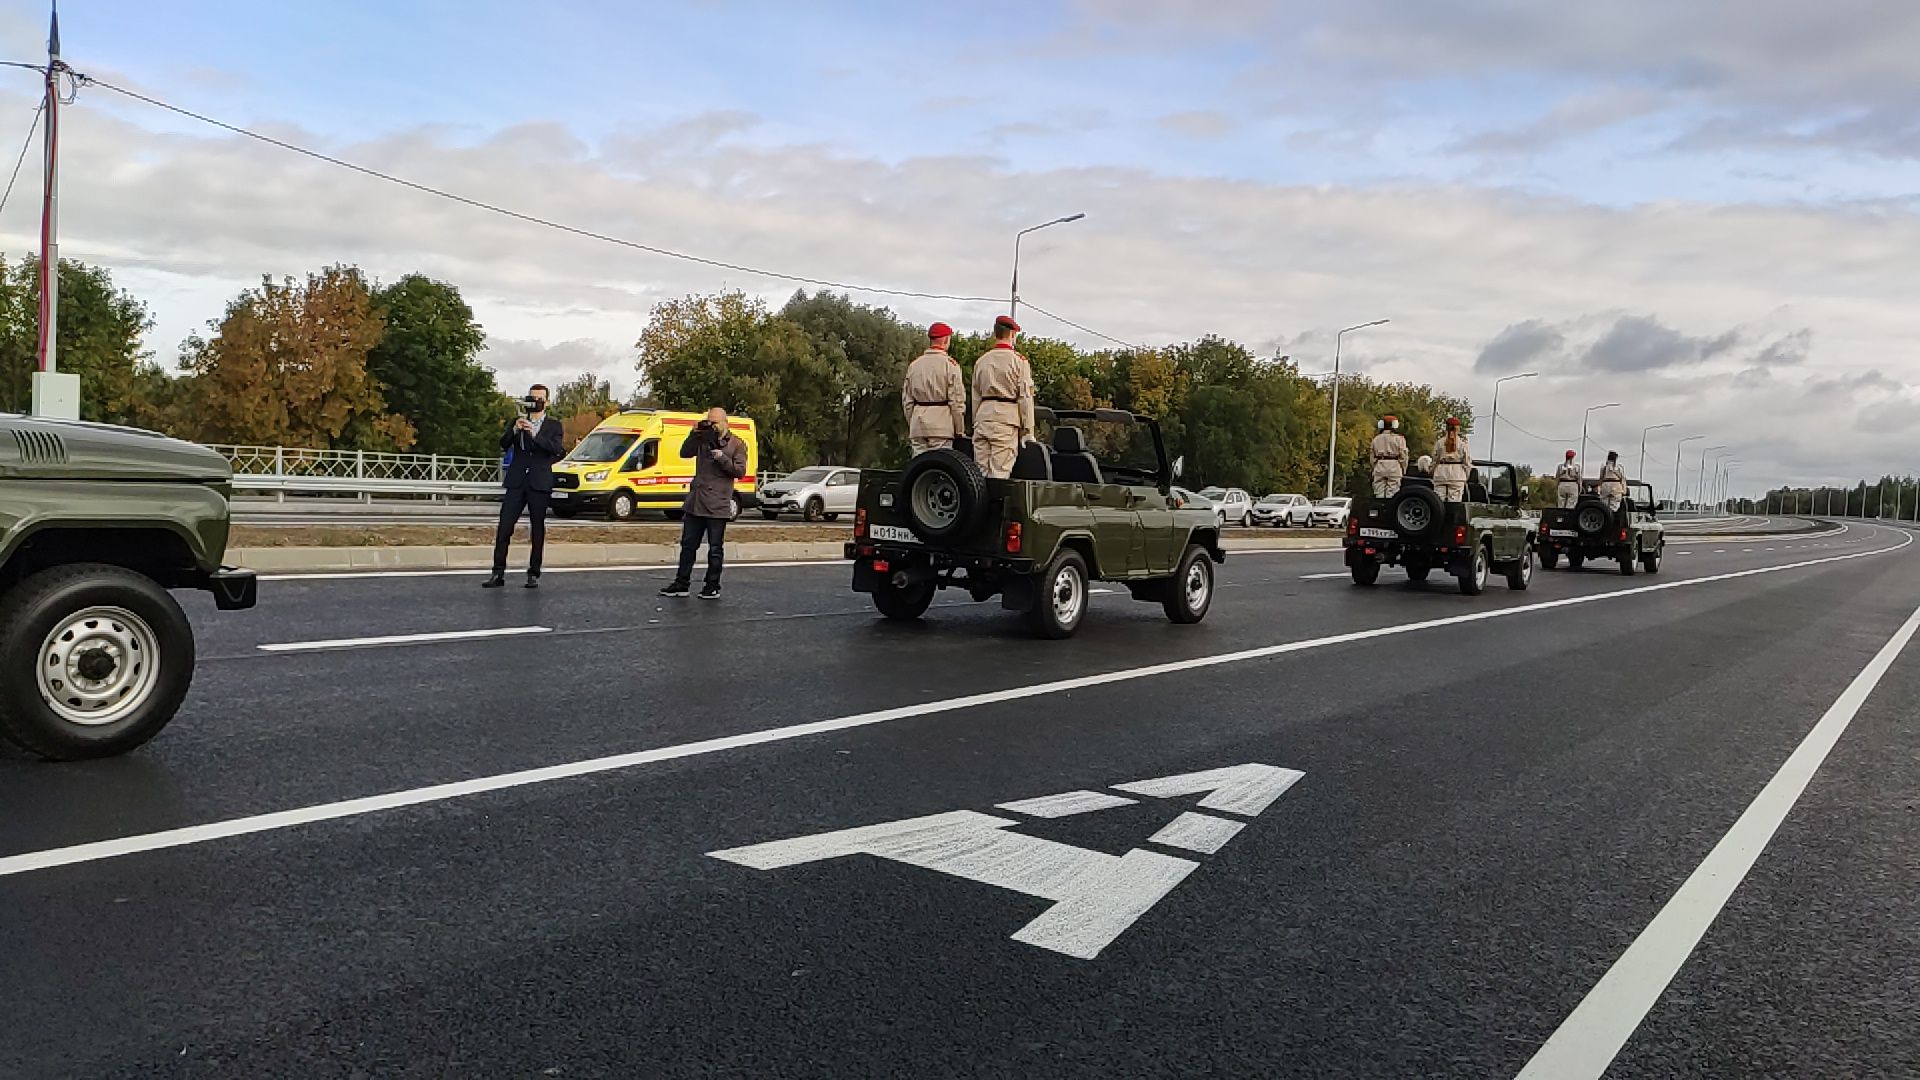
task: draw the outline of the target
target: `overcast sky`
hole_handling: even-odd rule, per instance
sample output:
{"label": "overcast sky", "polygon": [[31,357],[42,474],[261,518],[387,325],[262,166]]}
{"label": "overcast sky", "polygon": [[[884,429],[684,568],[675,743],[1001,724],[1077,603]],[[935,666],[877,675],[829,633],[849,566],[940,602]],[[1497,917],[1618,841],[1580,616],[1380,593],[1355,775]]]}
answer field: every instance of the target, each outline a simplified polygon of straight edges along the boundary
{"label": "overcast sky", "polygon": [[[1487,409],[1493,378],[1538,371],[1503,388],[1499,456],[1546,465],[1578,434],[1585,405],[1622,401],[1592,419],[1595,438],[1637,466],[1641,428],[1656,423],[1646,473],[1670,487],[1675,437],[1698,433],[1736,448],[1746,486],[1920,470],[1920,200],[1920,5],[1897,0],[1746,0],[1738,5],[1642,0],[1567,6],[1520,0],[1345,0],[1341,4],[1098,0],[933,6],[889,4],[328,3],[68,1],[61,16],[65,59],[80,72],[431,185],[636,241],[806,276],[956,295],[1004,295],[1014,230],[1074,211],[1087,219],[1028,238],[1022,295],[1106,335],[1151,345],[1217,332],[1326,371],[1338,327],[1385,317],[1391,324],[1349,336],[1342,356],[1368,375],[1433,382]],[[459,284],[490,334],[489,362],[508,386],[592,369],[631,387],[631,343],[659,299],[735,286],[782,302],[794,284],[662,258],[487,214],[250,142],[93,87],[64,113],[63,254],[104,265],[153,308],[160,359],[256,279],[349,261],[384,279],[416,270]],[[33,249],[38,155],[33,155],[0,218],[0,245],[12,257]],[[44,56],[44,7],[0,3],[1,60]],[[915,320],[984,327],[999,305],[857,295]],[[17,148],[38,95],[30,72],[0,80],[0,145]],[[1100,340],[1032,312],[1027,329],[1096,346]]]}

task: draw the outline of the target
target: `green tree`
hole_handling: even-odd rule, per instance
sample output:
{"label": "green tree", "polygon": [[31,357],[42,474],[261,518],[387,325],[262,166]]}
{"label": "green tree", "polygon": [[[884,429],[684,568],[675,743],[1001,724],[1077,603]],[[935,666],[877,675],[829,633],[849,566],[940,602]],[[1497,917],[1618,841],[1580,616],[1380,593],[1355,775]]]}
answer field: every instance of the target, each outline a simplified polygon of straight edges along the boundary
{"label": "green tree", "polygon": [[385,326],[377,343],[366,353],[366,371],[377,381],[387,409],[405,418],[415,430],[414,450],[424,453],[479,455],[494,453],[503,416],[493,372],[476,359],[485,343],[485,333],[456,287],[411,273],[372,292],[371,305]]}
{"label": "green tree", "polygon": [[809,295],[800,290],[782,310],[781,317],[804,330],[815,358],[829,368],[834,400],[838,403],[829,426],[806,434],[825,463],[871,465],[903,459],[907,451],[905,418],[900,406],[900,389],[908,363],[925,348],[924,330],[899,319],[890,310],[855,304],[846,296],[825,291]]}
{"label": "green tree", "polygon": [[[55,360],[58,370],[80,376],[82,419],[132,424],[145,415],[138,394],[142,383],[136,372],[150,356],[144,345],[144,335],[153,325],[145,304],[115,286],[107,269],[62,258],[59,264],[60,288]],[[31,374],[37,367],[39,304],[38,260],[27,258],[11,264],[0,255],[0,411],[26,411],[30,403]]]}

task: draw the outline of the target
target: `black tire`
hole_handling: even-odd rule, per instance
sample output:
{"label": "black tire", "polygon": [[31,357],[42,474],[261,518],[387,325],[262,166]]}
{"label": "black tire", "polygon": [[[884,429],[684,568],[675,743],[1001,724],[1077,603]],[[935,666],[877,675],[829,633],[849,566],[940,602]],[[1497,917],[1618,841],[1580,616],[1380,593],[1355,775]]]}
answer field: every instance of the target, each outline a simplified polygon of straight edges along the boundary
{"label": "black tire", "polygon": [[937,590],[931,581],[919,585],[896,587],[889,583],[884,583],[872,595],[875,606],[882,616],[890,620],[909,621],[919,619],[929,607]]}
{"label": "black tire", "polygon": [[1529,547],[1518,561],[1508,565],[1505,571],[1506,582],[1509,589],[1515,591],[1524,591],[1529,587],[1533,573],[1533,550]]}
{"label": "black tire", "polygon": [[1590,537],[1597,536],[1606,530],[1613,516],[1601,502],[1583,502],[1578,505],[1574,517],[1575,529],[1584,536]]}
{"label": "black tire", "polygon": [[1356,586],[1369,587],[1374,585],[1379,578],[1381,564],[1371,558],[1362,558],[1351,565],[1351,574],[1353,582]]}
{"label": "black tire", "polygon": [[1549,549],[1540,553],[1540,561],[1543,568],[1550,571],[1557,570],[1560,556],[1557,551]]}
{"label": "black tire", "polygon": [[[49,760],[75,760],[124,754],[149,740],[171,720],[192,683],[195,643],[190,622],[167,591],[144,574],[105,564],[75,564],[43,570],[14,586],[0,602],[0,737]],[[79,683],[60,678],[61,663],[51,660],[53,650],[64,650],[66,670],[101,680],[96,699]],[[45,669],[54,694],[72,693],[60,706],[49,701],[40,681]],[[79,669],[108,664],[95,675]],[[102,609],[88,619],[89,609]]]}
{"label": "black tire", "polygon": [[771,521],[778,519],[779,515],[778,511],[762,509],[760,513],[763,519]]}
{"label": "black tire", "polygon": [[676,522],[683,520],[684,514],[684,509],[675,508],[663,511],[665,519],[669,521]]}
{"label": "black tire", "polygon": [[1665,544],[1661,543],[1652,551],[1644,553],[1641,560],[1643,569],[1650,575],[1658,573]]}
{"label": "black tire", "polygon": [[1630,552],[1618,559],[1619,570],[1622,576],[1633,576],[1636,572],[1636,556]]}
{"label": "black tire", "polygon": [[1414,486],[1402,488],[1387,504],[1388,523],[1408,542],[1418,542],[1433,536],[1443,525],[1445,518],[1444,504],[1435,490],[1423,487]]}
{"label": "black tire", "polygon": [[824,501],[818,497],[812,497],[806,502],[803,509],[803,518],[806,522],[813,523],[820,521],[824,515]]}
{"label": "black tire", "polygon": [[607,505],[607,515],[610,521],[630,521],[637,513],[637,498],[631,490],[619,489],[610,496]]}
{"label": "black tire", "polygon": [[1472,558],[1465,569],[1460,572],[1458,580],[1461,593],[1470,596],[1477,596],[1483,592],[1489,571],[1489,559],[1486,545],[1475,545]]}
{"label": "black tire", "polygon": [[1201,621],[1209,609],[1214,593],[1213,564],[1205,548],[1195,544],[1188,546],[1176,568],[1173,578],[1167,582],[1162,601],[1163,610],[1170,621],[1177,624],[1194,624]]}
{"label": "black tire", "polygon": [[1417,583],[1426,581],[1432,568],[1424,564],[1407,564],[1404,568],[1409,580]]}
{"label": "black tire", "polygon": [[1034,604],[1027,614],[1028,623],[1037,636],[1052,639],[1062,639],[1071,636],[1084,618],[1089,599],[1087,566],[1080,554],[1072,549],[1062,549],[1037,577]]}
{"label": "black tire", "polygon": [[828,512],[823,515],[826,522],[834,522],[838,520],[841,515],[837,512]]}
{"label": "black tire", "polygon": [[977,527],[985,510],[986,479],[974,459],[944,447],[915,455],[902,471],[897,490],[898,505],[913,533],[926,542],[949,541],[966,535]]}
{"label": "black tire", "polygon": [[1570,570],[1577,571],[1582,569],[1584,564],[1584,555],[1577,553],[1568,553],[1567,558],[1568,566]]}

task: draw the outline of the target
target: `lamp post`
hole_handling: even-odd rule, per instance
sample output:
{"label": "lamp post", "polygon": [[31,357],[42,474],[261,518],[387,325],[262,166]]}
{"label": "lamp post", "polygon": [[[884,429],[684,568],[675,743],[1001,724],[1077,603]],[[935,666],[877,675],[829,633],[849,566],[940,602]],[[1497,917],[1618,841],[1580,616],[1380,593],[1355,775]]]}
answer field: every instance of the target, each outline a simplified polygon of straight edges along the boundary
{"label": "lamp post", "polygon": [[1728,458],[1732,456],[1731,451],[1725,451],[1715,455],[1713,482],[1707,492],[1703,492],[1702,497],[1703,502],[1711,495],[1716,503],[1718,502],[1719,485],[1722,463]]}
{"label": "lamp post", "polygon": [[1707,454],[1713,451],[1725,449],[1724,444],[1711,447],[1703,448],[1701,458],[1700,474],[1697,480],[1696,491],[1696,501],[1700,509],[1704,509],[1705,491],[1705,465]]}
{"label": "lamp post", "polygon": [[1581,474],[1585,476],[1585,456],[1587,444],[1588,424],[1591,412],[1614,407],[1619,407],[1621,403],[1607,403],[1589,407],[1583,415],[1580,461]]}
{"label": "lamp post", "polygon": [[1016,234],[1010,294],[1009,317],[1017,313],[1018,291],[1018,269],[1020,245],[1021,238],[1028,233],[1056,225],[1073,222],[1085,217],[1085,213],[1077,213],[1061,217],[1048,222],[1021,230]]}
{"label": "lamp post", "polygon": [[1733,469],[1742,463],[1737,460],[1727,462],[1719,472],[1716,493],[1718,497],[1718,505],[1722,514],[1727,513],[1727,504],[1729,500],[1731,473]]}
{"label": "lamp post", "polygon": [[1389,323],[1389,319],[1383,318],[1341,329],[1336,335],[1336,347],[1332,377],[1332,386],[1328,462],[1328,473],[1326,485],[1326,498],[1332,498],[1335,479],[1337,446],[1339,393],[1340,386],[1339,382],[1341,343],[1345,334],[1356,330]]}
{"label": "lamp post", "polygon": [[1677,512],[1680,502],[1680,476],[1682,451],[1686,443],[1707,437],[1703,435],[1695,435],[1682,438],[1676,446],[1675,484],[1672,493],[1673,507]]}
{"label": "lamp post", "polygon": [[1636,474],[1636,478],[1644,482],[1645,474],[1646,437],[1651,431],[1675,427],[1671,422],[1644,427],[1641,445],[1639,470]]}
{"label": "lamp post", "polygon": [[1500,384],[1506,381],[1535,377],[1539,374],[1535,372],[1526,372],[1496,379],[1493,389],[1492,411],[1488,443],[1488,458],[1492,460],[1495,443],[1497,439],[1498,409],[1498,397]]}

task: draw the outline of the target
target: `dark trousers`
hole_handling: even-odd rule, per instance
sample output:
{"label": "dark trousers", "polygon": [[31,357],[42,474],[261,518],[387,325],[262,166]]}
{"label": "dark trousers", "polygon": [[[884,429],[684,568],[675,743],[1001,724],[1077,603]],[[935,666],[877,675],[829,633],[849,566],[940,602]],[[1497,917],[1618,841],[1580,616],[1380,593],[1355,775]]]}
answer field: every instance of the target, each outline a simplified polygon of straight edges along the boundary
{"label": "dark trousers", "polygon": [[507,554],[513,532],[523,512],[529,515],[531,535],[529,574],[537,574],[541,571],[545,534],[545,520],[551,493],[521,487],[504,489],[503,497],[493,552],[492,569],[495,574],[504,574],[506,567]]}
{"label": "dark trousers", "polygon": [[704,537],[708,549],[705,583],[715,585],[719,583],[724,563],[724,536],[728,522],[727,518],[703,517],[689,513],[684,515],[679,560],[675,581],[683,584],[690,583],[690,576],[698,548]]}

